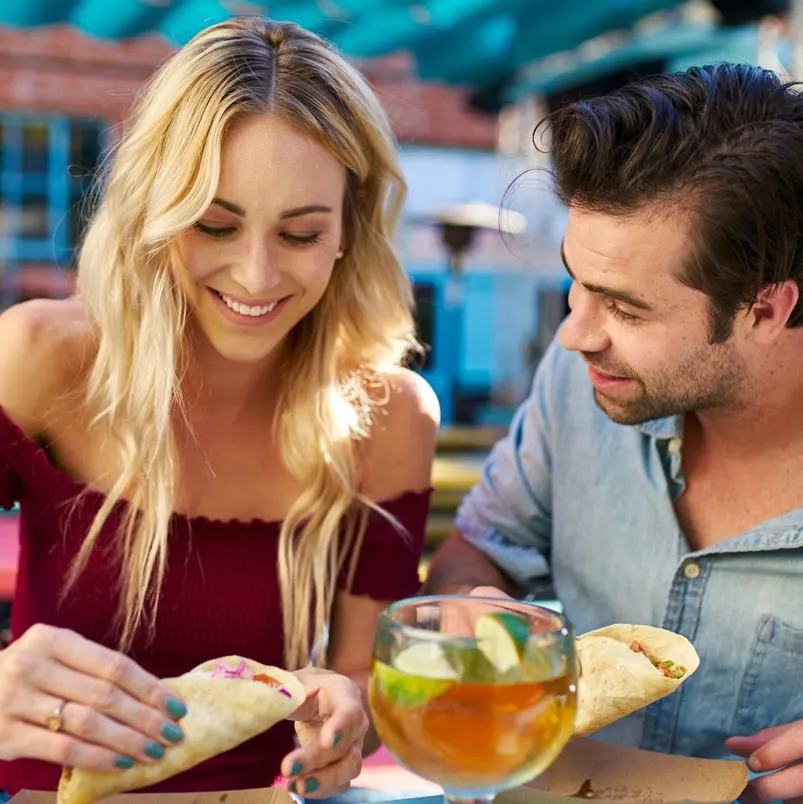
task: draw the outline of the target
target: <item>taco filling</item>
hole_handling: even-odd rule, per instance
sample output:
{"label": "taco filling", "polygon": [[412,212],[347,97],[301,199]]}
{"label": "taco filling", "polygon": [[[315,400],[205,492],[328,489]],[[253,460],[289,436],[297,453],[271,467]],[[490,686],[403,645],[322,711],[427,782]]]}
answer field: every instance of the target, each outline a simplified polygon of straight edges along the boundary
{"label": "taco filling", "polygon": [[630,649],[636,653],[640,653],[647,657],[656,669],[660,671],[668,678],[679,679],[684,677],[687,671],[684,666],[676,664],[670,660],[660,661],[655,659],[649,655],[640,642],[634,640],[630,644]]}
{"label": "taco filling", "polygon": [[243,660],[235,667],[224,661],[217,664],[211,671],[210,676],[216,679],[236,679],[257,681],[278,689],[279,693],[287,697],[293,696],[283,687],[281,683],[272,676],[268,674],[260,672],[256,672]]}

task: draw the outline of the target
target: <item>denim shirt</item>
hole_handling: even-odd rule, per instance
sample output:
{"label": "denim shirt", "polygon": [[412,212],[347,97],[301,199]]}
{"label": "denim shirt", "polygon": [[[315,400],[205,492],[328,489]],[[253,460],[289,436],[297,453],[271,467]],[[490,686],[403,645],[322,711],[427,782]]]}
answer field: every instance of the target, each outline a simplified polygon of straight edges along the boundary
{"label": "denim shirt", "polygon": [[693,642],[701,658],[699,670],[672,695],[596,734],[599,739],[656,751],[711,758],[731,757],[723,745],[726,737],[751,734],[763,728],[803,718],[803,508],[758,525],[744,534],[699,551],[692,551],[674,515],[673,500],[683,491],[681,418],[659,420],[633,427],[612,422],[596,405],[584,361],[553,342],[537,370],[531,395],[518,410],[507,436],[494,447],[484,467],[481,482],[467,495],[456,516],[460,532],[530,593],[551,574],[557,595],[578,634],[613,623],[637,623],[663,627],[684,635]]}

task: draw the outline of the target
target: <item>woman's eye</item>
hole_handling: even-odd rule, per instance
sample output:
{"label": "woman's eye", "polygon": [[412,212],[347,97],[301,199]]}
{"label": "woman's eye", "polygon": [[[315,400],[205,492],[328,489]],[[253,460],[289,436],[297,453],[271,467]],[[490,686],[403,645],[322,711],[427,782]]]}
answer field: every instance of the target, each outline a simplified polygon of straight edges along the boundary
{"label": "woman's eye", "polygon": [[234,227],[211,227],[199,221],[193,224],[193,228],[202,234],[210,237],[217,238],[225,237],[235,231]]}
{"label": "woman's eye", "polygon": [[289,233],[285,233],[281,236],[288,244],[296,246],[311,245],[318,242],[320,238],[320,234],[316,233],[308,235],[298,235]]}

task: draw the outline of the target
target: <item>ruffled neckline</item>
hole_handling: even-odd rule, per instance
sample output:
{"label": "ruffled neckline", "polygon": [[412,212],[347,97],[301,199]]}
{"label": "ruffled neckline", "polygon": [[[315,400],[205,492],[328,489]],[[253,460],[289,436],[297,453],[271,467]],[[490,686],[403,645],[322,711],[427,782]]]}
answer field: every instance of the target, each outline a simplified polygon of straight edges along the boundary
{"label": "ruffled neckline", "polygon": [[[46,450],[30,438],[8,415],[0,405],[0,461],[4,454],[7,462],[26,484],[29,479],[36,478],[37,485],[41,485],[43,477],[47,477],[49,487],[58,489],[64,497],[90,499],[100,507],[106,499],[105,494],[76,479],[52,461]],[[232,518],[222,519],[199,515],[190,515],[174,512],[172,518],[174,522],[185,523],[193,528],[246,529],[279,529],[283,520],[247,519]],[[417,505],[428,501],[433,491],[432,486],[420,491],[408,490],[395,497],[375,502],[379,507],[391,514],[402,510],[411,504]],[[121,501],[115,508],[123,508],[126,503]]]}

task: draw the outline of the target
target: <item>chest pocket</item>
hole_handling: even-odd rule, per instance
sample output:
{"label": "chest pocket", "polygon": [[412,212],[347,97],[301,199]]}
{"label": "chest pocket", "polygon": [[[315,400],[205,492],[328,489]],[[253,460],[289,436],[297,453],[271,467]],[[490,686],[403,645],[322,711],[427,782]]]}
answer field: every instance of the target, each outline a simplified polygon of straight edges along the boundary
{"label": "chest pocket", "polygon": [[756,632],[749,662],[740,691],[732,731],[733,735],[749,735],[768,727],[780,725],[803,718],[803,630],[792,626],[775,617],[765,615],[760,619]]}

